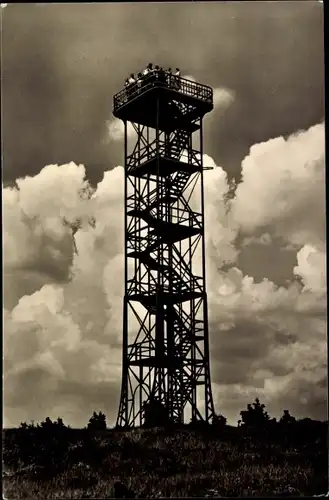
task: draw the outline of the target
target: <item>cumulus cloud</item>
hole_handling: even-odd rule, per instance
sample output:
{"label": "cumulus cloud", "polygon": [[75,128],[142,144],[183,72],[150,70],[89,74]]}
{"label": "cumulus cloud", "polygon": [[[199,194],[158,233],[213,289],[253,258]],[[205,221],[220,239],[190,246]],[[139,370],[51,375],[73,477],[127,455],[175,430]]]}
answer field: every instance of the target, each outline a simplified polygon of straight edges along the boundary
{"label": "cumulus cloud", "polygon": [[213,91],[213,98],[214,106],[215,110],[221,109],[224,110],[230,106],[233,102],[235,98],[235,93],[233,90],[222,87],[216,87]]}
{"label": "cumulus cloud", "polygon": [[[306,417],[308,411],[316,418],[326,418],[326,384],[327,370],[326,347],[326,294],[324,212],[324,128],[321,124],[286,139],[279,138],[252,147],[249,155],[242,164],[243,179],[230,203],[232,219],[238,228],[240,239],[240,252],[244,252],[244,246],[259,244],[273,247],[275,239],[279,238],[284,244],[291,244],[290,250],[295,252],[297,264],[292,270],[295,277],[284,288],[265,278],[257,283],[252,276],[245,275],[235,266],[228,270],[210,274],[209,289],[213,376],[218,394],[229,414],[237,411],[237,404],[246,403],[255,392],[268,404],[270,410],[278,414],[286,404],[298,414]],[[310,386],[314,386],[314,399],[310,392]]]}
{"label": "cumulus cloud", "polygon": [[274,234],[283,238],[289,243],[302,246],[308,244],[323,247],[325,228],[325,142],[324,123],[312,127],[306,131],[301,131],[287,138],[280,137],[252,146],[248,156],[242,161],[242,182],[237,186],[236,194],[232,208],[235,219],[243,231],[249,234],[269,225],[275,227]]}
{"label": "cumulus cloud", "polygon": [[[287,405],[298,416],[325,418],[326,378],[326,291],[324,259],[324,234],[318,220],[323,203],[324,155],[323,124],[285,139],[278,138],[252,148],[243,163],[243,179],[232,200],[232,188],[223,169],[205,154],[204,164],[214,168],[204,173],[207,259],[207,288],[208,292],[212,374],[216,406],[233,423],[237,420],[239,411],[257,395],[264,399],[270,411],[278,416]],[[105,410],[111,423],[115,417],[120,392],[123,274],[123,167],[118,167],[105,173],[102,181],[93,190],[87,182],[84,166],[71,163],[66,165],[48,165],[36,176],[18,180],[16,188],[3,188],[5,285],[11,298],[4,314],[5,384],[5,424],[14,425],[25,419],[63,416],[73,425],[85,425],[92,410]],[[238,256],[257,242],[273,251],[278,234],[283,242],[294,244],[296,264],[291,271],[295,276],[284,287],[265,277],[259,281],[238,266]],[[77,254],[72,243],[73,232]]]}
{"label": "cumulus cloud", "polygon": [[[106,121],[106,128],[107,132],[105,135],[105,142],[115,141],[119,141],[123,140],[124,136],[124,125],[121,119],[116,118],[112,118],[111,120]],[[136,133],[131,123],[129,121],[127,124],[127,132],[128,138],[133,138]]]}
{"label": "cumulus cloud", "polygon": [[326,257],[324,252],[318,250],[310,245],[304,245],[297,255],[297,259],[298,265],[294,269],[295,274],[301,277],[305,290],[316,291],[324,291],[326,288],[326,274],[325,263]]}
{"label": "cumulus cloud", "polygon": [[[44,381],[41,392],[46,390],[45,399],[52,408],[53,401],[72,390],[72,401],[78,400],[75,418],[80,422],[85,418],[81,397],[84,387],[89,381],[92,386],[101,379],[106,386],[110,397],[114,371],[117,381],[116,360],[120,363],[121,355],[117,342],[119,331],[113,329],[113,311],[104,291],[108,277],[103,273],[117,253],[123,254],[122,223],[123,170],[120,166],[106,174],[95,190],[85,181],[85,168],[72,163],[60,166],[54,165],[45,167],[36,177],[17,180],[17,188],[4,188],[4,235],[5,245],[4,260],[7,290],[11,291],[11,311],[7,311],[5,317],[5,346],[9,353],[6,357],[8,370],[6,377],[8,418],[14,414],[21,391],[35,391],[29,381],[36,380],[34,376],[38,371]],[[61,264],[66,271],[60,278],[51,271]],[[75,233],[76,255],[72,241],[72,228],[78,219],[79,223]],[[22,360],[17,360],[17,342],[21,342]],[[34,415],[36,411],[33,401],[29,403],[29,410]],[[97,221],[96,225],[88,223],[93,216]],[[110,399],[106,404],[111,409],[113,403]],[[38,278],[31,283],[31,273]],[[112,364],[112,376],[109,371],[108,364]],[[47,380],[52,394],[48,393]],[[12,253],[17,248],[20,253]]]}

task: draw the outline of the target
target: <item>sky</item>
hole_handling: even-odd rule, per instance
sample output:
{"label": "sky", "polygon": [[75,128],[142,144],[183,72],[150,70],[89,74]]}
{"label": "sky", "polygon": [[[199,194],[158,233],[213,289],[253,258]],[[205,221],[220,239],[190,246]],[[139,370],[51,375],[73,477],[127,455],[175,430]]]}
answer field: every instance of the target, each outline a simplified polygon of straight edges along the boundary
{"label": "sky", "polygon": [[[120,396],[123,274],[123,141],[121,125],[112,116],[112,96],[122,88],[125,77],[150,63],[180,68],[182,73],[214,88],[215,109],[204,119],[204,160],[216,168],[205,173],[205,213],[212,386],[216,410],[234,424],[247,404],[259,397],[271,415],[279,418],[285,408],[298,418],[327,419],[327,362],[325,236],[325,171],[323,6],[318,2],[299,2],[84,4],[17,4],[1,9],[2,35],[2,68],[4,304],[4,426],[14,426],[23,421],[62,417],[64,422],[77,427],[86,425],[93,411],[105,411],[109,426],[115,421]],[[71,227],[78,218],[81,224],[75,234],[76,254]]]}

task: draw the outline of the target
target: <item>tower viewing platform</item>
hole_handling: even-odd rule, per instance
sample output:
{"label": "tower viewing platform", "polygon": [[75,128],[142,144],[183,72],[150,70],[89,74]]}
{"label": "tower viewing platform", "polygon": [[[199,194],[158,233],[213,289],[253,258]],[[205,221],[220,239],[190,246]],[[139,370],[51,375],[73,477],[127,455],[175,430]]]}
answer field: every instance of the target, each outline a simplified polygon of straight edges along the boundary
{"label": "tower viewing platform", "polygon": [[[158,126],[160,130],[169,131],[176,129],[180,125],[185,123],[192,133],[194,127],[191,123],[194,119],[202,117],[213,109],[213,91],[211,87],[172,74],[165,71],[154,71],[142,77],[141,81],[128,86],[117,93],[114,97],[113,115],[123,121],[127,120],[154,128]],[[157,109],[157,101],[160,105],[160,109]],[[184,108],[180,104],[185,104]],[[159,122],[157,125],[157,118]]]}

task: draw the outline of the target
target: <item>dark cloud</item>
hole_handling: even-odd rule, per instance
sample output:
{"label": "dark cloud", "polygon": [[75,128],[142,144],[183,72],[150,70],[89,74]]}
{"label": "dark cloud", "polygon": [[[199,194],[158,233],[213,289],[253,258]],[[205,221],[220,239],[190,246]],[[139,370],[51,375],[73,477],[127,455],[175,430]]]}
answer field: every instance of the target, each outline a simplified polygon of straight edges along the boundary
{"label": "dark cloud", "polygon": [[[31,367],[15,374],[13,374],[5,379],[6,388],[4,402],[6,408],[30,408],[39,413],[46,410],[49,404],[49,400],[53,398],[54,390],[58,383],[56,378],[45,369],[40,367]],[[43,393],[46,397],[39,398],[39,393]]]}
{"label": "dark cloud", "polygon": [[8,268],[4,270],[4,281],[3,286],[4,294],[3,300],[5,309],[12,310],[17,304],[20,298],[25,295],[30,295],[41,288],[50,281],[48,273],[45,274],[38,271],[35,271],[17,268]]}
{"label": "dark cloud", "polygon": [[[274,339],[267,336],[269,328],[258,322],[244,319],[243,321],[239,321],[233,328],[224,331],[216,328],[214,324],[210,323],[211,358],[212,360],[212,378],[215,383],[220,384],[241,384],[254,385],[253,377],[255,369],[255,362],[260,361],[267,358],[269,351],[274,347]],[[282,335],[283,338],[277,338],[275,345],[283,344],[287,343],[286,336]],[[286,368],[281,366],[272,368],[274,376],[278,374],[278,368],[286,372]],[[261,382],[261,386],[264,387],[264,378]]]}
{"label": "dark cloud", "polygon": [[82,4],[78,7],[68,4],[11,5],[3,13],[3,51],[2,55],[3,93],[4,180],[12,181],[19,176],[36,173],[47,163],[84,162],[91,180],[99,180],[103,171],[122,162],[122,146],[114,144],[108,145],[104,140],[106,120],[111,117],[112,95],[120,89],[126,75],[152,60],[166,66],[180,66],[185,73],[192,74],[202,82],[231,89],[236,93],[235,101],[228,111],[216,121],[215,111],[206,135],[205,150],[234,175],[239,173],[239,166],[250,145],[277,135],[286,134],[318,122],[324,114],[323,9],[319,3],[299,2],[249,3],[166,4]]}
{"label": "dark cloud", "polygon": [[[285,391],[277,400],[273,399],[270,407],[277,407],[289,409],[290,413],[293,415],[297,415],[301,418],[306,418],[312,415],[312,418],[316,420],[328,420],[328,404],[327,400],[328,386],[328,380],[326,376],[316,384],[302,377],[296,385],[296,381],[292,382],[287,386]],[[325,374],[327,367],[323,366],[323,371]]]}
{"label": "dark cloud", "polygon": [[244,270],[245,273],[254,277],[256,281],[261,281],[265,277],[273,281],[278,285],[282,286],[286,284],[288,279],[293,279],[292,269],[297,263],[296,252],[290,251],[280,251],[280,246],[275,244],[267,245],[253,244],[246,247],[240,253],[237,262],[239,267]]}

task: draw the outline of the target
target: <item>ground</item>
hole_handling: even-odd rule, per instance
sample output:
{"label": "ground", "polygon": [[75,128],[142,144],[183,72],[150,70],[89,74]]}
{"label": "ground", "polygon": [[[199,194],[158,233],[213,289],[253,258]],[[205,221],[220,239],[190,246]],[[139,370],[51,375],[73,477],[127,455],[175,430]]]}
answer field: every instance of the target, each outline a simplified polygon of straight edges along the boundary
{"label": "ground", "polygon": [[7,430],[3,432],[4,494],[5,499],[84,498],[109,498],[114,496],[114,483],[119,480],[140,498],[174,497],[235,496],[301,496],[325,493],[328,489],[327,423],[310,432],[286,433],[248,432],[244,428],[206,429],[193,429],[189,426],[173,429],[137,429],[123,432],[111,430],[94,432],[83,430],[65,429],[54,436],[40,428],[29,430]]}

